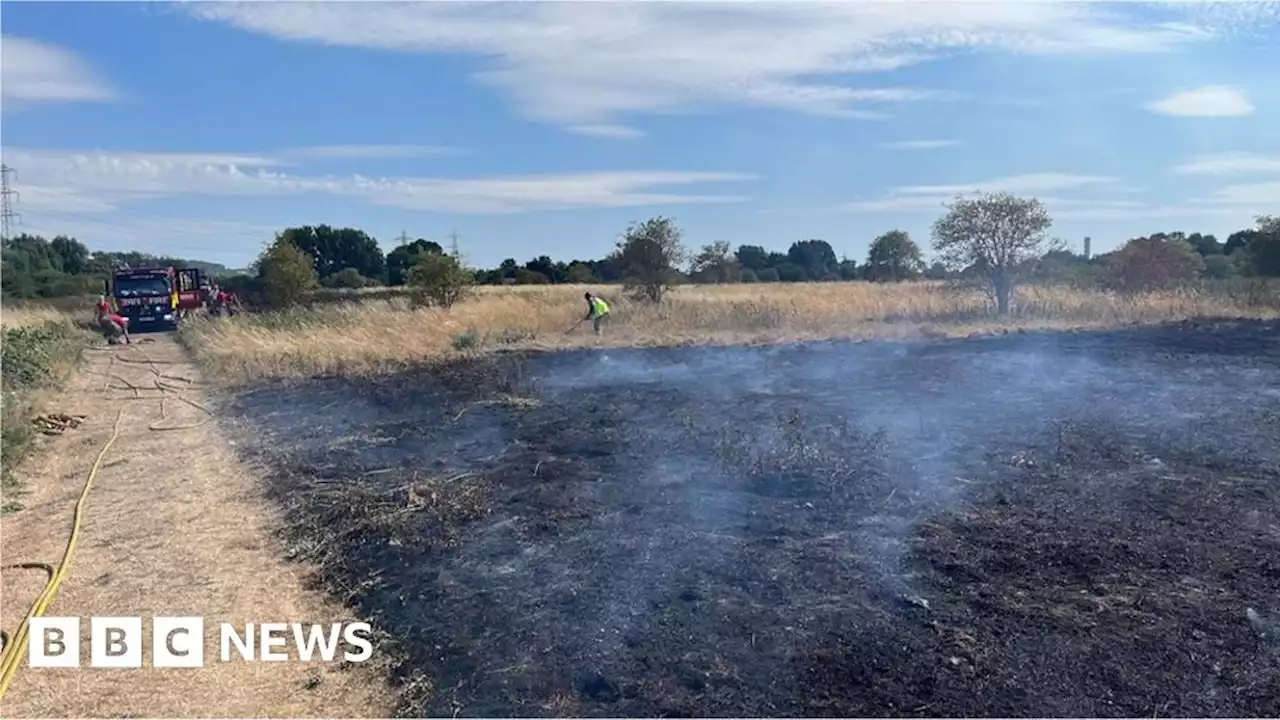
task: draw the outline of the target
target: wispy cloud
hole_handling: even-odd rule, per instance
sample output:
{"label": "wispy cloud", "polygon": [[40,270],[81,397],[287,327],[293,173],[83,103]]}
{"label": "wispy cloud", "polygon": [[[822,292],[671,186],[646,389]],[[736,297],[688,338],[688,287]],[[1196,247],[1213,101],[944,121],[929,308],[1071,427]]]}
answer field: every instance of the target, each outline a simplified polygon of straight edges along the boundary
{"label": "wispy cloud", "polygon": [[7,109],[35,102],[76,101],[104,101],[115,98],[115,92],[82,60],[67,50],[31,39],[4,35],[0,40],[0,94]]}
{"label": "wispy cloud", "polygon": [[581,125],[568,128],[573,133],[582,135],[614,139],[636,139],[644,136],[643,132],[635,128],[621,125],[602,124],[600,125]]}
{"label": "wispy cloud", "polygon": [[63,214],[46,212],[24,217],[23,231],[47,237],[69,235],[88,242],[93,249],[111,251],[137,251],[168,256],[175,255],[222,263],[232,268],[242,264],[272,239],[278,227],[226,221],[194,219],[189,217],[105,215]]}
{"label": "wispy cloud", "polygon": [[1280,173],[1280,155],[1269,156],[1240,152],[1197,156],[1173,168],[1173,173],[1189,175],[1232,175],[1258,173]]}
{"label": "wispy cloud", "polygon": [[1047,172],[1016,175],[973,182],[942,185],[915,185],[894,187],[882,198],[852,202],[846,205],[845,209],[860,212],[886,212],[939,209],[957,197],[969,195],[979,192],[1007,192],[1017,194],[1032,194],[1076,189],[1113,183],[1113,178],[1099,176]]}
{"label": "wispy cloud", "polygon": [[1147,105],[1146,109],[1153,113],[1177,117],[1236,117],[1249,115],[1254,112],[1254,106],[1242,91],[1233,87],[1222,85],[1213,85],[1175,93]]}
{"label": "wispy cloud", "polygon": [[958,140],[912,140],[908,141],[902,141],[882,143],[878,146],[882,149],[897,151],[925,151],[957,146],[962,142]]}
{"label": "wispy cloud", "polygon": [[347,145],[305,146],[286,149],[281,154],[289,156],[332,159],[385,159],[453,155],[460,153],[461,149],[443,146],[421,145],[358,145]]}
{"label": "wispy cloud", "polygon": [[619,115],[736,105],[771,108],[844,118],[880,118],[892,104],[946,97],[926,88],[858,88],[858,75],[888,72],[970,49],[1030,54],[1157,53],[1219,37],[1226,31],[1255,22],[1271,11],[1239,9],[1230,14],[1205,13],[1177,3],[1135,9],[1124,3],[1102,7],[1093,3],[1044,0],[1036,2],[961,3],[863,2],[827,3],[458,3],[448,2],[381,5],[375,14],[359,3],[205,3],[182,6],[197,16],[280,39],[407,52],[468,54],[484,64],[474,78],[507,94],[526,117],[574,128],[613,127]]}
{"label": "wispy cloud", "polygon": [[1207,198],[1200,199],[1198,202],[1213,204],[1244,205],[1256,208],[1258,213],[1267,212],[1274,213],[1274,209],[1280,206],[1280,181],[1269,181],[1267,182],[1230,184],[1217,189]]}
{"label": "wispy cloud", "polygon": [[1100,176],[1047,172],[1023,174],[985,180],[967,184],[933,185],[915,185],[896,188],[895,193],[903,195],[927,195],[952,196],[978,192],[1000,192],[1021,193],[1063,190],[1104,183],[1114,182],[1113,178]]}
{"label": "wispy cloud", "polygon": [[746,199],[736,195],[681,194],[668,188],[698,184],[743,182],[756,176],[742,173],[666,171],[621,171],[471,178],[311,176],[279,172],[275,158],[251,155],[85,152],[48,150],[6,149],[6,161],[23,167],[23,208],[59,212],[100,212],[145,199],[185,196],[261,196],[324,195],[348,197],[378,205],[445,212],[491,214],[575,208],[740,202]]}

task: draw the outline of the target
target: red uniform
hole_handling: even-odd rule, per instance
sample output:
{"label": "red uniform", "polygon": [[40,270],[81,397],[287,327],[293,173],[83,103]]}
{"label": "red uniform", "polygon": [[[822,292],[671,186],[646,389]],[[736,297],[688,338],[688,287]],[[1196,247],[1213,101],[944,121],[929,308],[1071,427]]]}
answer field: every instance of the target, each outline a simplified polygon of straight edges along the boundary
{"label": "red uniform", "polygon": [[116,324],[122,327],[126,327],[128,323],[128,319],[114,312],[111,308],[108,300],[103,300],[98,303],[97,307],[100,317],[107,318]]}

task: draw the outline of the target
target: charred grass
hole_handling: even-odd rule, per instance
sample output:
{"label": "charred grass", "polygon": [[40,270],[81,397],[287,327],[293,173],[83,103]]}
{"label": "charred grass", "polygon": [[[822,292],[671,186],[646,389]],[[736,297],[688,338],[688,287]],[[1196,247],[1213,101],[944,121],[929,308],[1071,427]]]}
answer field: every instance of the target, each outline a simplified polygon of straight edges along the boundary
{"label": "charred grass", "polygon": [[408,715],[505,716],[1149,716],[1280,715],[1280,669],[1274,621],[1280,611],[1280,439],[1280,333],[1274,325],[1230,324],[896,345],[828,343],[765,349],[701,349],[494,355],[383,378],[331,378],[295,386],[261,385],[228,398],[228,414],[243,421],[244,448],[263,467],[288,518],[287,535],[295,556],[319,567],[314,580],[375,624]]}

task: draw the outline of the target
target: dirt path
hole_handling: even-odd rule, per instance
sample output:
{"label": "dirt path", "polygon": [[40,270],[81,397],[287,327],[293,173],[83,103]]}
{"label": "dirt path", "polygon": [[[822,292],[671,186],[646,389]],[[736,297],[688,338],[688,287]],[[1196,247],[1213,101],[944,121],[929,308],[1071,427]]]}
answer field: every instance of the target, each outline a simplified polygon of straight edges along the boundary
{"label": "dirt path", "polygon": [[[352,618],[303,588],[302,569],[285,564],[271,530],[276,521],[254,478],[235,458],[229,443],[212,421],[190,430],[156,431],[150,428],[197,424],[207,415],[180,401],[158,399],[121,402],[131,392],[105,388],[111,373],[156,395],[154,370],[196,381],[186,396],[202,404],[198,372],[171,336],[151,336],[155,340],[126,349],[90,352],[89,365],[48,410],[88,416],[83,426],[50,439],[20,474],[26,492],[20,499],[25,509],[2,518],[2,565],[20,562],[57,563],[63,551],[75,502],[97,453],[108,439],[119,408],[124,407],[122,430],[95,481],[70,571],[47,615],[81,617],[83,638],[87,639],[87,616],[203,615],[212,644],[206,643],[206,667],[195,670],[150,668],[150,647],[144,649],[144,668],[139,670],[22,668],[0,707],[0,717],[41,716],[259,716],[383,716],[389,709],[376,669],[366,666],[342,671],[337,664],[210,662],[209,649],[218,647],[214,628],[221,622],[325,622]],[[10,636],[46,579],[39,571],[6,571],[0,596],[0,623]],[[81,642],[81,663],[88,665],[88,643]],[[149,621],[144,620],[145,642],[150,643]],[[163,365],[138,363],[148,357]]]}

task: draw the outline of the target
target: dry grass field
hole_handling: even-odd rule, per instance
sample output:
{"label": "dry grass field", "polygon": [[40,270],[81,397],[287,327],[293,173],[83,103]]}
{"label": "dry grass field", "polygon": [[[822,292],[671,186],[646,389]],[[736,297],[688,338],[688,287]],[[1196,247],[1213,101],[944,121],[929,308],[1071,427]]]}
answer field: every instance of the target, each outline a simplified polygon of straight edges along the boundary
{"label": "dry grass field", "polygon": [[[406,298],[359,299],[331,303],[283,313],[244,316],[227,321],[195,322],[183,330],[186,343],[214,376],[232,383],[255,377],[294,377],[318,374],[354,374],[397,370],[421,361],[446,357],[461,350],[522,349],[758,344],[821,339],[941,338],[1036,329],[1091,329],[1209,317],[1264,318],[1280,315],[1274,288],[1261,292],[1236,285],[1190,288],[1130,296],[1059,287],[1026,286],[1019,291],[1019,302],[1009,318],[993,319],[981,291],[958,292],[935,282],[896,284],[835,283],[692,286],[675,289],[661,308],[629,303],[615,286],[551,286],[479,287],[474,297],[450,309],[411,308]],[[612,306],[612,323],[601,338],[595,338],[588,325],[574,326],[584,313],[583,290],[600,292]]]}
{"label": "dry grass field", "polygon": [[39,305],[26,305],[12,308],[6,306],[0,314],[0,326],[7,328],[35,327],[72,321],[72,316],[61,310],[52,307]]}
{"label": "dry grass field", "polygon": [[[25,672],[6,701],[5,716],[166,714],[198,716],[396,713],[409,716],[1274,716],[1280,709],[1280,605],[1280,441],[1271,430],[1280,419],[1280,296],[1275,285],[1248,281],[1125,296],[1060,287],[1024,286],[1009,317],[992,317],[984,295],[931,283],[692,286],[675,289],[661,308],[628,302],[614,286],[484,287],[450,310],[416,308],[394,290],[326,294],[305,308],[185,322],[179,337],[135,335],[136,346],[98,353],[58,402],[92,417],[82,430],[32,457],[23,474],[27,506],[4,523],[25,554],[52,555],[86,455],[101,443],[116,405],[104,377],[129,370],[140,385],[159,361],[217,421],[157,435],[167,393],[126,403],[133,419],[90,503],[90,524],[57,612],[133,614],[157,577],[186,578],[188,611],[234,619],[349,613],[374,624],[379,665],[361,676],[282,666],[219,666],[198,682],[157,672],[137,673],[127,685],[102,672],[80,679]],[[583,290],[599,291],[614,308],[601,338],[583,323]],[[5,315],[5,328],[72,324],[70,317],[30,308]],[[40,578],[6,578],[6,603],[28,603]],[[186,468],[179,485],[154,482],[171,467]],[[303,583],[327,590],[329,602],[303,590]],[[843,339],[935,342],[792,342]]]}

